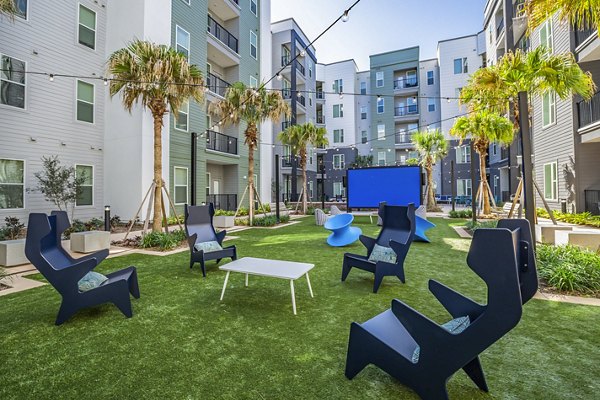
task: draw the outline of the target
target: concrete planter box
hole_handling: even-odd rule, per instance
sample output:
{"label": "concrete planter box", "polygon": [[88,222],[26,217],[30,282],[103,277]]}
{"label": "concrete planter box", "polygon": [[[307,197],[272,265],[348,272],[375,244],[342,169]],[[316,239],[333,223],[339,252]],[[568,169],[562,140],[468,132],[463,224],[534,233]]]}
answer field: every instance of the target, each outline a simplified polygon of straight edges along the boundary
{"label": "concrete planter box", "polygon": [[110,248],[110,232],[104,231],[89,231],[87,232],[82,232],[72,233],[70,236],[70,247],[71,251],[81,253],[89,253]]}
{"label": "concrete planter box", "polygon": [[556,233],[559,231],[572,231],[573,228],[569,226],[564,226],[549,224],[550,225],[539,224],[535,226],[536,232],[536,238],[538,242],[548,244],[556,244]]}
{"label": "concrete planter box", "polygon": [[596,231],[557,231],[555,234],[555,245],[564,245],[569,244],[587,248],[592,251],[597,252],[600,248],[600,232]]}
{"label": "concrete planter box", "polygon": [[214,226],[217,228],[230,228],[235,226],[235,217],[233,216],[214,216],[213,219]]}
{"label": "concrete planter box", "polygon": [[25,239],[19,239],[15,240],[1,241],[0,244],[0,266],[10,267],[24,264],[28,264],[29,262],[25,255]]}

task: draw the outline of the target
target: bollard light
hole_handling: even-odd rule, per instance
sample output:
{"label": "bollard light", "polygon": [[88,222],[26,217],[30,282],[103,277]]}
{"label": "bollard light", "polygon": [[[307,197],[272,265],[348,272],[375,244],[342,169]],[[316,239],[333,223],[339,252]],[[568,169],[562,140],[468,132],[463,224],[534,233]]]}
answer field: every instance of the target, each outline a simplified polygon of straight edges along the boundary
{"label": "bollard light", "polygon": [[109,205],[105,205],[104,210],[104,230],[109,232],[111,231],[110,220],[111,219],[110,214],[110,207]]}

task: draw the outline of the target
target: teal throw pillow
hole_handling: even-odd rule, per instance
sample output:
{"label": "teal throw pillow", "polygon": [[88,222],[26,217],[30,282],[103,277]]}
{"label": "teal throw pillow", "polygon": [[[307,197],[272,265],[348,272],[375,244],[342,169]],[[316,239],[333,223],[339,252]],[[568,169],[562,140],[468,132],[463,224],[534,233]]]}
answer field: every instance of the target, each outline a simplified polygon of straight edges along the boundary
{"label": "teal throw pillow", "polygon": [[[450,333],[456,335],[462,333],[470,324],[470,320],[468,316],[456,318],[440,326],[445,329]],[[411,361],[416,364],[418,362],[420,354],[420,348],[421,347],[417,346],[413,353]]]}
{"label": "teal throw pillow", "polygon": [[99,286],[109,279],[107,277],[99,273],[93,271],[89,271],[78,283],[78,288],[80,292],[86,292],[95,288]]}
{"label": "teal throw pillow", "polygon": [[198,251],[203,251],[206,253],[208,253],[222,250],[222,246],[216,241],[207,241],[209,242],[204,242],[195,244],[194,248]]}
{"label": "teal throw pillow", "polygon": [[375,244],[373,249],[368,259],[368,261],[374,262],[381,261],[394,264],[397,258],[396,253],[389,247],[382,246]]}

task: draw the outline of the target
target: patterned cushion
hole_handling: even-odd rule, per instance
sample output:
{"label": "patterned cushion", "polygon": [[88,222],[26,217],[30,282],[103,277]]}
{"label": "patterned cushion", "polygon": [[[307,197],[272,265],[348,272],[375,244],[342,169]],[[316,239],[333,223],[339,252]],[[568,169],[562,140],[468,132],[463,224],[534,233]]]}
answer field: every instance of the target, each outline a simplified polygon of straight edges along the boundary
{"label": "patterned cushion", "polygon": [[[468,316],[456,318],[440,326],[445,329],[450,333],[456,335],[462,333],[470,324],[470,320]],[[411,361],[414,363],[418,362],[420,355],[420,348],[421,347],[417,346],[413,353]]]}
{"label": "patterned cushion", "polygon": [[86,292],[99,286],[109,279],[107,277],[99,273],[93,271],[89,271],[78,283],[78,288],[80,292]]}
{"label": "patterned cushion", "polygon": [[373,249],[367,261],[375,262],[380,261],[391,263],[396,263],[397,256],[395,252],[391,248],[375,244]]}
{"label": "patterned cushion", "polygon": [[207,253],[222,250],[222,246],[216,241],[210,241],[208,242],[204,242],[195,244],[194,248],[198,251],[203,251]]}

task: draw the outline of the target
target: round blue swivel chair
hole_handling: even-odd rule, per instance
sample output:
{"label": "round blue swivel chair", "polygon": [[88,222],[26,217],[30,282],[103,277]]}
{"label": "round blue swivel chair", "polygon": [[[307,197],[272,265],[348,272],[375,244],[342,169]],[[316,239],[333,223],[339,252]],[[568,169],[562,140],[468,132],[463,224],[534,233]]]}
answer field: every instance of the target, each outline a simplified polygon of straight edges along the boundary
{"label": "round blue swivel chair", "polygon": [[327,238],[327,242],[330,246],[337,247],[342,247],[353,243],[358,240],[362,232],[360,228],[352,227],[350,226],[353,221],[354,217],[352,214],[341,214],[330,217],[323,227],[328,230],[332,231],[331,235]]}

